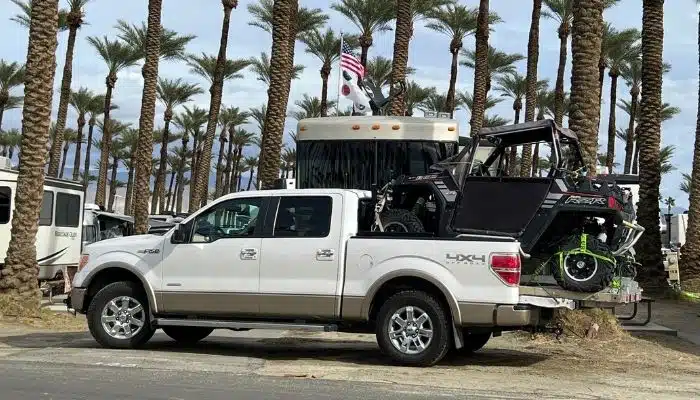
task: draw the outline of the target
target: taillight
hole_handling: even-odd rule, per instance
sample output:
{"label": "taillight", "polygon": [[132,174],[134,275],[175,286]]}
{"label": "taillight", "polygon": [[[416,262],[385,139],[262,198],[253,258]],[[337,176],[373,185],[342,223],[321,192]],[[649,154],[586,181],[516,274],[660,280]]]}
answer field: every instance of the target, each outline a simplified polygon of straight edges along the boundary
{"label": "taillight", "polygon": [[490,259],[490,267],[504,283],[510,286],[518,286],[520,281],[521,269],[520,257],[519,254],[491,254]]}
{"label": "taillight", "polygon": [[622,205],[615,197],[611,196],[609,197],[608,198],[608,207],[611,208],[619,210],[621,210],[623,209]]}
{"label": "taillight", "polygon": [[84,254],[82,255],[81,255],[78,267],[78,271],[80,271],[87,263],[89,259],[89,255],[85,254]]}

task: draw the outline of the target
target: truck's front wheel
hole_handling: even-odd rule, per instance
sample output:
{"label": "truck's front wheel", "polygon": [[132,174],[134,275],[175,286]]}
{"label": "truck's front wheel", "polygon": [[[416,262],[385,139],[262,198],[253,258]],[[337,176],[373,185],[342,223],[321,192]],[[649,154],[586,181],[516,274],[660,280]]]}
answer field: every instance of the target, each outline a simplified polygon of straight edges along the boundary
{"label": "truck's front wheel", "polygon": [[136,348],[146,343],[155,333],[150,323],[147,298],[141,287],[133,282],[123,281],[110,284],[101,289],[94,297],[90,303],[87,313],[87,321],[90,332],[97,342],[105,347],[116,348]]}
{"label": "truck's front wheel", "polygon": [[421,291],[410,290],[400,292],[390,297],[381,307],[377,315],[377,326],[376,335],[379,346],[384,353],[400,364],[415,366],[431,366],[440,361],[447,353],[450,347],[450,339],[449,318],[444,308],[436,298],[429,294]]}

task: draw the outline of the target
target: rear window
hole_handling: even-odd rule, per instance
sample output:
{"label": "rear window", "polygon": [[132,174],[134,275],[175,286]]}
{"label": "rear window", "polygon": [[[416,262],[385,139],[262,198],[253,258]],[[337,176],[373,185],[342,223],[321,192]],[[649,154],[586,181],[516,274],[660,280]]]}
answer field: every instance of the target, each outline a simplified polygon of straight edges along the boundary
{"label": "rear window", "polygon": [[80,196],[64,193],[57,193],[56,202],[56,227],[79,227],[80,217],[81,211]]}
{"label": "rear window", "polygon": [[6,224],[10,221],[11,209],[12,192],[10,188],[6,186],[2,186],[0,189],[0,224]]}
{"label": "rear window", "polygon": [[44,191],[43,194],[40,212],[38,226],[49,226],[52,224],[53,216],[53,209],[54,193],[50,191]]}

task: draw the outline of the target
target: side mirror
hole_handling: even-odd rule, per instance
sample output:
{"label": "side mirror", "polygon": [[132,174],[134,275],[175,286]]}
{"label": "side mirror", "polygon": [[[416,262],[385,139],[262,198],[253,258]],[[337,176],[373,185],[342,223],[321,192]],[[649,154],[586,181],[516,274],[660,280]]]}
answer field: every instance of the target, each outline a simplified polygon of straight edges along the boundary
{"label": "side mirror", "polygon": [[177,223],[174,229],[173,233],[171,237],[171,242],[176,244],[179,243],[184,243],[185,241],[185,230],[181,224]]}

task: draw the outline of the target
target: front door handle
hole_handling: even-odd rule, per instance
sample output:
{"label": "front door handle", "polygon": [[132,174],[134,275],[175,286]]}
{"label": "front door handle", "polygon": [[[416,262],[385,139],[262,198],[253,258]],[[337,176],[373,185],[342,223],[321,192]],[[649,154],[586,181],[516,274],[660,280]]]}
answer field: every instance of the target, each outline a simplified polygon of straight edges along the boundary
{"label": "front door handle", "polygon": [[332,249],[318,249],[316,255],[316,259],[319,261],[330,261],[334,260],[334,250]]}
{"label": "front door handle", "polygon": [[258,253],[257,249],[253,248],[245,248],[241,250],[240,255],[241,260],[256,260],[257,258]]}

